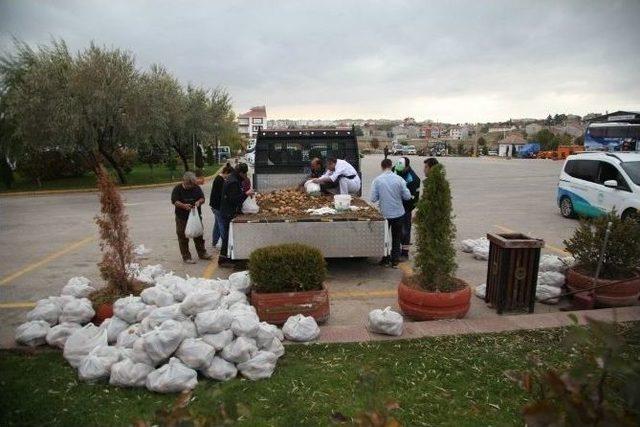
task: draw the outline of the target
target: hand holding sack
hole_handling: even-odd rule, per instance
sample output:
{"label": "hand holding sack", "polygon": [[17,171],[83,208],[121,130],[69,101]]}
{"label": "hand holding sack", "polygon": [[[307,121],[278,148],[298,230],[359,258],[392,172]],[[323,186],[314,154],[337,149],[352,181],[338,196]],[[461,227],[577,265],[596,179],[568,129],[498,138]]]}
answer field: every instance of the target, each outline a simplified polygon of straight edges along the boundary
{"label": "hand holding sack", "polygon": [[194,207],[190,212],[189,217],[185,229],[185,236],[190,239],[199,237],[203,235],[203,227],[202,222],[198,213]]}

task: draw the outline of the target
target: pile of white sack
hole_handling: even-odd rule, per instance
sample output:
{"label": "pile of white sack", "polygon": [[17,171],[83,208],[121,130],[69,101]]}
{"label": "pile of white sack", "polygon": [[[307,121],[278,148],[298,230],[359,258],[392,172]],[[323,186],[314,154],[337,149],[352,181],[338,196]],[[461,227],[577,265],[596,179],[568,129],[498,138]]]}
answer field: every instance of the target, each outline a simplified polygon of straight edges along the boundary
{"label": "pile of white sack", "polygon": [[466,253],[472,253],[475,259],[482,260],[488,260],[489,252],[489,241],[486,237],[482,237],[477,239],[466,239],[461,242],[461,250]]}
{"label": "pile of white sack", "polygon": [[233,273],[228,280],[193,278],[183,278],[164,272],[161,266],[140,267],[132,264],[129,271],[153,285],[143,290],[140,296],[130,296],[114,301],[114,317],[103,322],[99,327],[89,322],[94,316],[94,311],[87,297],[94,289],[87,278],[72,278],[63,289],[61,296],[40,300],[34,309],[27,314],[28,321],[16,329],[16,342],[30,346],[47,344],[63,349],[64,358],[78,371],[80,379],[88,381],[108,379],[110,384],[123,387],[146,387],[151,391],[167,393],[193,389],[197,385],[198,375],[221,381],[229,380],[239,373],[251,380],[269,378],[275,370],[277,360],[285,353],[282,342],[284,338],[297,341],[309,341],[318,337],[320,331],[314,319],[300,315],[290,317],[281,331],[277,326],[260,321],[253,306],[249,304],[247,297],[251,285],[248,272]]}
{"label": "pile of white sack", "polygon": [[[546,304],[558,304],[563,287],[565,283],[565,276],[566,270],[575,264],[575,258],[570,256],[564,257],[560,257],[553,255],[542,255],[540,261],[539,268],[536,291],[536,299]],[[485,299],[486,289],[486,285],[484,283],[475,287],[475,295],[481,299]]]}

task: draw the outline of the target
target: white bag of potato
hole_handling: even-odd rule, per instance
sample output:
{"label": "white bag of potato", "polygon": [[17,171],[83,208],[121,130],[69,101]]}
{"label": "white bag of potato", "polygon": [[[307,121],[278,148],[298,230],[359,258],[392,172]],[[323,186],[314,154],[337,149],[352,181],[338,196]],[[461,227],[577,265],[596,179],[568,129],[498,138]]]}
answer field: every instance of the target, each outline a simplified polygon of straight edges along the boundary
{"label": "white bag of potato", "polygon": [[368,316],[368,323],[367,327],[369,331],[376,333],[395,336],[398,336],[402,335],[403,327],[403,317],[398,313],[390,309],[392,308],[388,306],[384,309],[375,309],[370,312]]}
{"label": "white bag of potato", "polygon": [[484,300],[486,295],[486,285],[484,282],[483,284],[477,285],[474,290],[474,294],[479,298]]}
{"label": "white bag of potato", "polygon": [[233,315],[229,310],[220,308],[213,310],[209,310],[198,313],[195,318],[195,324],[199,335],[212,334],[216,334],[230,328],[233,320]]}
{"label": "white bag of potato", "polygon": [[237,303],[248,304],[247,296],[243,293],[232,289],[229,293],[223,296],[221,301],[221,305],[225,307],[229,307]]}
{"label": "white bag of potato", "polygon": [[137,322],[137,316],[139,312],[145,309],[146,305],[140,297],[131,295],[119,299],[115,301],[113,307],[115,315],[121,319],[131,324]]}
{"label": "white bag of potato", "polygon": [[277,360],[276,355],[267,351],[262,351],[262,350],[255,353],[253,357],[247,361],[238,364],[237,367],[243,376],[254,381],[271,377],[276,366]]}
{"label": "white bag of potato", "polygon": [[269,345],[274,338],[281,341],[285,338],[282,332],[277,326],[264,322],[260,322],[258,326],[258,330],[255,336],[256,344],[261,348],[265,346]]}
{"label": "white bag of potato", "polygon": [[249,311],[241,312],[234,315],[233,321],[231,323],[231,329],[236,336],[248,337],[251,338],[255,337],[258,332],[259,326],[259,319],[257,315]]}
{"label": "white bag of potato", "polygon": [[62,349],[63,349],[68,338],[71,334],[82,327],[80,324],[67,322],[66,323],[62,323],[52,327],[49,331],[46,336],[46,341],[48,345]]}
{"label": "white bag of potato", "polygon": [[248,294],[251,286],[251,282],[250,278],[249,271],[243,271],[241,272],[232,273],[228,278],[231,289],[241,292],[245,294]]}
{"label": "white bag of potato", "polygon": [[301,342],[305,342],[315,340],[320,335],[320,330],[314,318],[305,316],[301,314],[289,317],[283,326],[282,331],[284,335],[288,340]]}
{"label": "white bag of potato", "polygon": [[[562,292],[560,288],[551,286],[543,285],[538,285],[536,288],[536,299],[541,302],[545,304],[555,304],[559,303],[560,297],[561,292]],[[549,297],[551,299],[544,300]]]}
{"label": "white bag of potato", "polygon": [[96,290],[94,287],[90,286],[90,280],[85,277],[78,276],[76,277],[72,277],[68,282],[63,288],[60,295],[68,295],[72,296],[76,298],[87,298],[90,294]]}
{"label": "white bag of potato", "polygon": [[320,195],[321,193],[321,188],[320,184],[312,182],[314,181],[312,180],[307,180],[304,185],[305,190],[308,194],[313,195]]}
{"label": "white bag of potato", "polygon": [[246,337],[239,337],[223,348],[220,355],[223,358],[229,362],[236,363],[240,363],[249,360],[258,350],[254,340]]}
{"label": "white bag of potato", "polygon": [[95,316],[95,312],[89,299],[85,298],[71,300],[65,304],[61,312],[59,319],[59,323],[73,323],[86,324]]}
{"label": "white bag of potato", "polygon": [[191,239],[199,237],[203,235],[203,225],[200,217],[196,209],[192,208],[189,215],[185,229],[184,233],[187,238]]}
{"label": "white bag of potato", "polygon": [[79,378],[84,381],[95,381],[100,379],[109,377],[110,373],[111,367],[120,360],[122,355],[119,348],[107,346],[100,346],[95,348],[86,356],[82,360],[78,369]]}
{"label": "white bag of potato", "polygon": [[154,328],[160,325],[167,320],[174,320],[180,322],[187,320],[187,316],[182,312],[180,304],[174,304],[172,305],[158,308],[154,310],[143,320],[147,322],[150,328]]}
{"label": "white bag of potato", "polygon": [[141,323],[136,323],[129,326],[118,335],[115,345],[116,347],[127,348],[132,348],[135,342],[141,335]]}
{"label": "white bag of potato", "polygon": [[114,344],[117,340],[120,333],[127,329],[130,325],[128,323],[116,316],[107,319],[102,323],[106,328],[107,332],[107,336],[109,344]]}
{"label": "white bag of potato", "polygon": [[64,357],[72,367],[77,368],[84,357],[90,353],[96,347],[108,345],[106,328],[95,327],[91,322],[80,329],[77,330],[70,335],[67,340],[64,348],[63,355]]}
{"label": "white bag of potato", "polygon": [[268,344],[259,348],[260,350],[264,350],[272,353],[276,355],[277,358],[281,357],[285,354],[285,350],[284,346],[281,341],[277,338],[273,338]]}
{"label": "white bag of potato", "polygon": [[175,355],[178,358],[187,366],[193,369],[200,369],[209,366],[215,354],[215,349],[203,340],[202,339],[186,338],[182,342],[178,348]]}
{"label": "white bag of potato", "polygon": [[28,312],[26,317],[28,321],[41,320],[46,321],[49,325],[53,326],[57,324],[60,315],[62,311],[61,308],[55,299],[51,298],[38,300],[36,305],[33,309]]}
{"label": "white bag of potato", "polygon": [[161,276],[156,279],[156,286],[160,287],[166,290],[172,294],[174,298],[177,302],[181,302],[186,296],[184,291],[186,287],[186,280],[178,276],[173,275],[173,272],[165,275]]}
{"label": "white bag of potato", "polygon": [[148,390],[160,393],[177,393],[194,389],[197,384],[197,372],[186,366],[176,358],[171,358],[168,363],[149,373],[146,379],[146,386]]}
{"label": "white bag of potato", "polygon": [[243,214],[257,214],[260,210],[258,205],[255,199],[251,197],[247,197],[243,203],[241,209]]}
{"label": "white bag of potato", "polygon": [[173,295],[168,291],[158,286],[154,286],[145,289],[139,294],[143,302],[149,305],[154,305],[158,307],[168,306],[174,304],[175,302]]}
{"label": "white bag of potato", "polygon": [[552,271],[546,271],[538,273],[537,286],[549,286],[557,288],[562,288],[565,282],[565,276],[563,273]]}
{"label": "white bag of potato", "polygon": [[202,312],[216,309],[219,305],[221,298],[220,292],[211,290],[197,290],[186,296],[180,306],[183,313],[188,316],[195,315]]}
{"label": "white bag of potato", "polygon": [[23,323],[16,328],[15,341],[21,344],[33,347],[45,344],[47,335],[50,330],[50,326],[49,323],[43,320],[34,320]]}
{"label": "white bag of potato", "polygon": [[141,363],[137,363],[128,358],[126,358],[112,365],[111,369],[109,382],[111,385],[123,387],[143,387],[148,375],[154,368],[149,365]]}
{"label": "white bag of potato", "polygon": [[207,343],[211,345],[216,351],[220,351],[234,340],[234,333],[229,329],[220,332],[216,334],[208,334],[202,335],[202,339]]}
{"label": "white bag of potato", "polygon": [[237,369],[234,363],[229,362],[222,358],[217,356],[214,356],[209,366],[202,370],[203,375],[204,375],[208,378],[220,381],[227,381],[236,377],[237,373]]}
{"label": "white bag of potato", "polygon": [[150,359],[157,363],[170,357],[176,350],[184,338],[183,331],[181,323],[173,320],[167,320],[152,331],[142,335],[143,347]]}
{"label": "white bag of potato", "polygon": [[186,320],[180,322],[180,323],[182,327],[183,335],[184,338],[197,338],[198,334],[196,326],[194,322],[188,319]]}
{"label": "white bag of potato", "polygon": [[474,247],[475,249],[476,240],[472,239],[466,239],[461,242],[461,250],[466,253],[473,253]]}
{"label": "white bag of potato", "polygon": [[161,361],[154,360],[150,358],[146,351],[144,347],[144,340],[142,337],[138,337],[134,342],[128,357],[136,363],[142,363],[154,367],[156,367]]}

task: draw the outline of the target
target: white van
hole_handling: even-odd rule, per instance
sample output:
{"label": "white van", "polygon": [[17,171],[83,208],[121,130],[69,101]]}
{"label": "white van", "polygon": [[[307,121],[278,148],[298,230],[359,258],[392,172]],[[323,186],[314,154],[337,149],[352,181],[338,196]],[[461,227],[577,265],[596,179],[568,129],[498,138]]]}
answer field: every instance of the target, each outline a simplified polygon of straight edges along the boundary
{"label": "white van", "polygon": [[631,217],[637,217],[640,212],[640,153],[622,152],[597,152],[585,153],[567,156],[562,170],[558,186],[557,202],[561,213],[564,217],[570,218],[578,216],[595,217],[605,214],[615,209],[622,218]]}

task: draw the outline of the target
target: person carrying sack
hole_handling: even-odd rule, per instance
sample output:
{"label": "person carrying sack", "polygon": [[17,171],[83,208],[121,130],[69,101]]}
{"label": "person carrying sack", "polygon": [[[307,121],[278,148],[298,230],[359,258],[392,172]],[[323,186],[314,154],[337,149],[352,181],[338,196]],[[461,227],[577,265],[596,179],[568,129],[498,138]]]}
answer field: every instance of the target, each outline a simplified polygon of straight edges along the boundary
{"label": "person carrying sack", "polygon": [[393,169],[394,172],[405,180],[408,189],[412,197],[410,200],[404,200],[403,204],[405,211],[403,218],[403,221],[401,257],[407,260],[409,256],[409,250],[411,243],[411,232],[413,211],[415,208],[419,199],[419,192],[421,183],[420,179],[410,166],[410,160],[406,157],[401,157],[396,163]]}
{"label": "person carrying sack", "polygon": [[[197,184],[197,178],[193,172],[185,172],[182,183],[175,186],[171,195],[171,201],[175,208],[175,212],[176,232],[178,239],[180,251],[184,262],[188,264],[194,264],[197,262],[192,259],[189,249],[189,238],[185,235],[185,231],[191,210],[196,208],[201,221],[201,210],[200,206],[205,202],[205,198],[201,188]],[[204,237],[201,235],[193,239],[199,259],[208,260],[212,258],[206,251]]]}
{"label": "person carrying sack", "polygon": [[223,224],[222,244],[218,261],[218,266],[233,266],[233,262],[229,257],[228,250],[229,234],[230,224],[234,217],[239,213],[246,198],[252,196],[254,193],[253,189],[243,190],[243,184],[248,178],[248,165],[240,162],[224,182],[220,206],[220,211]]}

